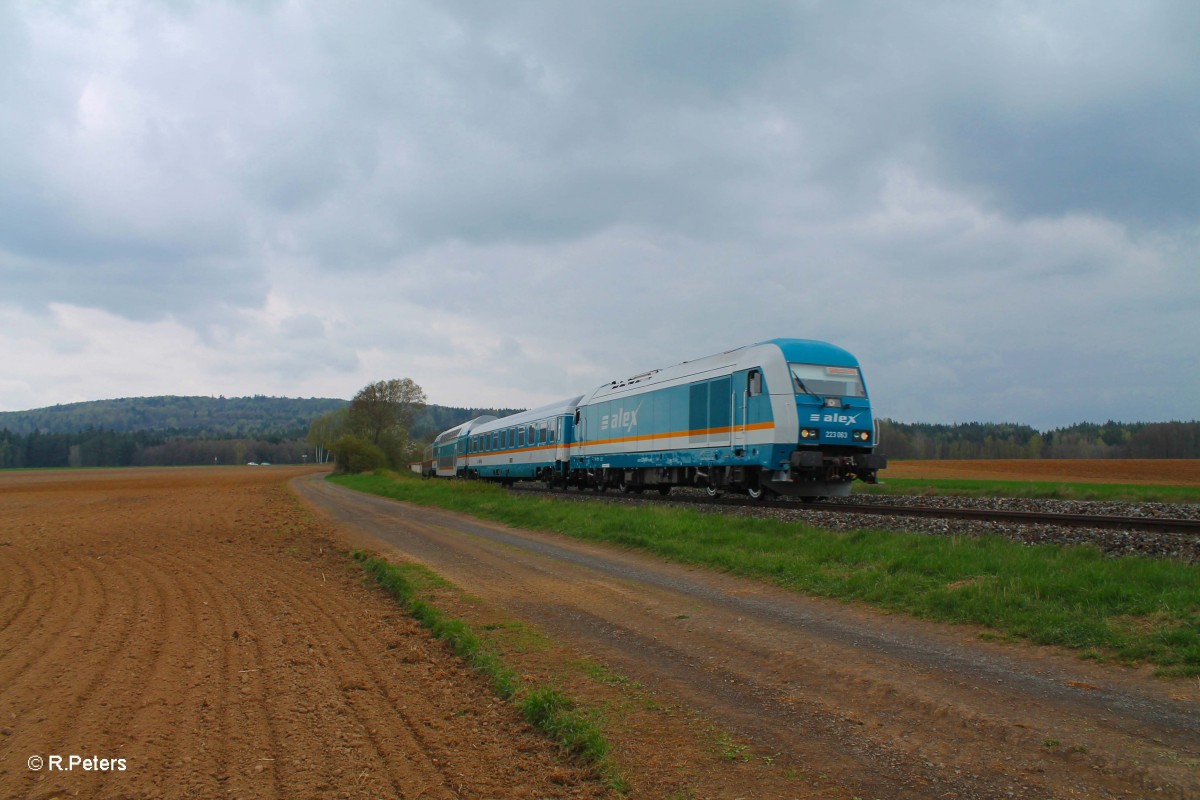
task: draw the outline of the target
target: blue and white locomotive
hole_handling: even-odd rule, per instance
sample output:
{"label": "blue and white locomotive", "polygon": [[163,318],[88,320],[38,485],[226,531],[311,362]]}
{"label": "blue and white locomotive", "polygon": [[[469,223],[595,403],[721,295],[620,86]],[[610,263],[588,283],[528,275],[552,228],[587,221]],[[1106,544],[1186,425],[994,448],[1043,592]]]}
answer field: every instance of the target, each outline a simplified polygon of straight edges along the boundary
{"label": "blue and white locomotive", "polygon": [[855,478],[874,483],[887,458],[873,453],[878,433],[856,357],[840,347],[813,340],[777,339],[605,383],[586,395],[501,419],[480,418],[439,435],[433,448],[454,449],[454,471],[444,470],[439,458],[436,473],[503,481],[544,480],[552,484],[602,490],[613,487],[628,491],[656,490],[666,495],[673,486],[702,486],[714,495],[724,491],[742,491],[753,497],[784,495],[806,498],[847,495]]}

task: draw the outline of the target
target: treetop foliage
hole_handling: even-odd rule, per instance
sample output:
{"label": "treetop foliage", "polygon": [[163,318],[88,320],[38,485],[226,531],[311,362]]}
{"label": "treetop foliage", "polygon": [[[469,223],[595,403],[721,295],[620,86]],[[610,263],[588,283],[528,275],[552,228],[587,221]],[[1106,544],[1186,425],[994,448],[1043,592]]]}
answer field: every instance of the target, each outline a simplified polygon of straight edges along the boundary
{"label": "treetop foliage", "polygon": [[350,429],[366,438],[378,447],[390,435],[400,435],[407,438],[413,419],[426,406],[426,397],[421,387],[408,378],[376,382],[361,389],[351,401],[348,422]]}

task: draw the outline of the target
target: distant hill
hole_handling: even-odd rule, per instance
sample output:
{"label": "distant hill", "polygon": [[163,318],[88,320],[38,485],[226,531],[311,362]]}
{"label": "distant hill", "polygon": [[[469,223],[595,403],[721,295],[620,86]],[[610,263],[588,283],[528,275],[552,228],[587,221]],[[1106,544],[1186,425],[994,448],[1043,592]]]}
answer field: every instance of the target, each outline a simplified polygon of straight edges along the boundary
{"label": "distant hill", "polygon": [[234,398],[190,396],[157,396],[80,402],[24,411],[0,412],[0,429],[23,435],[36,432],[53,434],[78,432],[93,429],[124,433],[144,431],[175,435],[222,437],[262,437],[303,438],[311,421],[320,415],[349,405],[347,400],[323,398],[302,399],[260,396]]}
{"label": "distant hill", "polygon": [[[195,396],[156,396],[82,402],[14,412],[0,412],[0,429],[19,435],[79,433],[91,429],[119,433],[148,432],[181,437],[304,439],[312,419],[348,406],[348,400],[324,398],[303,399],[261,396],[231,398]],[[480,415],[506,416],[524,409],[481,409],[430,405],[415,418],[411,434],[414,439],[428,439],[443,431]]]}
{"label": "distant hill", "polygon": [[[315,455],[305,440],[312,420],[350,405],[347,400],[323,398],[302,399],[259,396],[235,398],[160,396],[83,402],[17,412],[0,412],[0,469],[123,466],[166,466],[190,464],[233,464],[253,462],[296,463]],[[418,442],[431,440],[436,434],[482,414],[507,415],[516,411],[433,406],[428,407],[415,418],[411,435]]]}

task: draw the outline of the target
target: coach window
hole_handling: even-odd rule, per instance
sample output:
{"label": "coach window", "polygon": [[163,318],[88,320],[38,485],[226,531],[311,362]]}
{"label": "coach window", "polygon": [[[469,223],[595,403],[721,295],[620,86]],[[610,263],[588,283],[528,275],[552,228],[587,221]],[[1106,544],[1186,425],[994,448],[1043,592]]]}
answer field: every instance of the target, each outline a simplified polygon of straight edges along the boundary
{"label": "coach window", "polygon": [[548,443],[554,444],[556,440],[555,432],[556,434],[555,426],[555,422],[552,421],[549,425],[548,430]]}
{"label": "coach window", "polygon": [[517,438],[517,447],[523,447],[525,443],[525,435],[526,429],[523,427],[518,429]]}
{"label": "coach window", "polygon": [[528,425],[527,428],[527,441],[530,446],[533,446],[536,442],[536,434],[534,425]]}

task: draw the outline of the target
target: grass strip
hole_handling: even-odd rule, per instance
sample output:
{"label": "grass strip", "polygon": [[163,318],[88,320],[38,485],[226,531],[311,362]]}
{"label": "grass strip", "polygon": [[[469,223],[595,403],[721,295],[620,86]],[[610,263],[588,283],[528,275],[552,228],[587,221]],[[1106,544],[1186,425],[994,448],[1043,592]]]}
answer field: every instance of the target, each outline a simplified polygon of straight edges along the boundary
{"label": "grass strip", "polygon": [[1017,498],[1120,502],[1151,502],[1181,504],[1200,504],[1200,488],[1150,485],[991,480],[955,479],[895,479],[884,477],[884,483],[875,485],[856,483],[853,488],[855,494],[988,497],[1012,497]]}
{"label": "grass strip", "polygon": [[518,497],[483,482],[423,481],[414,476],[377,474],[332,477],[340,485],[409,502],[441,507],[508,524],[643,549],[677,561],[767,580],[803,593],[855,601],[944,622],[979,624],[1012,638],[1076,649],[1089,657],[1156,664],[1161,674],[1200,675],[1200,569],[1177,561],[1136,557],[1108,558],[1093,546],[1024,545],[996,536],[932,536],[873,530],[838,533],[780,520],[719,515],[688,509]]}
{"label": "grass strip", "polygon": [[516,704],[525,719],[569,752],[592,766],[609,787],[619,792],[627,791],[627,784],[610,757],[611,746],[590,713],[554,687],[546,685],[529,685],[463,621],[449,617],[422,596],[426,587],[448,585],[444,580],[424,567],[413,564],[397,564],[361,551],[355,551],[352,556],[380,586],[402,605],[437,638],[447,642],[455,654],[487,678],[500,697]]}

